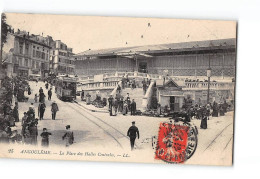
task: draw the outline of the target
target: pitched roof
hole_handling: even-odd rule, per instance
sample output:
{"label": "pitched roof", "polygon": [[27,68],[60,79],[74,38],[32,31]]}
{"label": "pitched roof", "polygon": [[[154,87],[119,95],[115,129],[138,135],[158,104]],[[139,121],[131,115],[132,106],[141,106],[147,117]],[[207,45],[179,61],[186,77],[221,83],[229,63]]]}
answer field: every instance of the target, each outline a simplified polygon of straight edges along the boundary
{"label": "pitched roof", "polygon": [[156,80],[156,86],[159,87],[175,87],[179,89],[180,89],[185,85],[183,85],[184,83],[180,81],[174,81],[171,77],[170,79],[165,81],[165,84],[164,81],[165,80],[161,79]]}
{"label": "pitched roof", "polygon": [[89,50],[76,54],[76,56],[84,56],[82,55],[91,56],[97,55],[114,54],[128,52],[142,52],[147,51],[166,50],[170,50],[168,49],[176,50],[180,49],[199,48],[211,47],[228,46],[235,46],[236,44],[236,39],[234,38],[230,38],[228,39],[211,40],[201,41],[193,41],[189,42],[173,43],[166,44],[150,45],[141,46],[125,47],[113,48],[94,50]]}

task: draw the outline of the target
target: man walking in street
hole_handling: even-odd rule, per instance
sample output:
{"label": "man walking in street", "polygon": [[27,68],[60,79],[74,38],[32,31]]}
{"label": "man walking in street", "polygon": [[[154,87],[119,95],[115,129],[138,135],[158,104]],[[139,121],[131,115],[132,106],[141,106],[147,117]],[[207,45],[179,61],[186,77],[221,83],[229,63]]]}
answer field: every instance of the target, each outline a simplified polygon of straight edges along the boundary
{"label": "man walking in street", "polygon": [[133,98],[130,108],[131,108],[131,115],[135,115],[136,111],[136,103]]}
{"label": "man walking in street", "polygon": [[57,103],[54,101],[51,105],[52,119],[53,120],[55,120],[57,111],[59,111],[59,109]]}
{"label": "man walking in street", "polygon": [[51,87],[48,91],[48,100],[51,100],[52,94],[52,89]]}
{"label": "man walking in street", "polygon": [[42,91],[39,95],[39,102],[41,103],[45,102],[45,95]]}
{"label": "man walking in street", "polygon": [[113,98],[111,94],[109,98],[108,97],[109,108],[110,116],[112,116],[112,110],[113,102]]}
{"label": "man walking in street", "polygon": [[40,87],[39,91],[39,95],[41,93],[43,93],[43,91],[42,87]]}
{"label": "man walking in street", "polygon": [[46,106],[45,103],[40,103],[38,109],[38,113],[40,120],[43,120],[43,118]]}
{"label": "man walking in street", "polygon": [[48,89],[48,81],[45,85],[46,89]]}
{"label": "man walking in street", "polygon": [[135,120],[134,122],[133,120],[132,125],[128,130],[127,135],[130,139],[131,150],[135,149],[134,148],[136,136],[137,134],[138,140],[140,136],[139,135],[139,131],[138,129],[135,125]]}

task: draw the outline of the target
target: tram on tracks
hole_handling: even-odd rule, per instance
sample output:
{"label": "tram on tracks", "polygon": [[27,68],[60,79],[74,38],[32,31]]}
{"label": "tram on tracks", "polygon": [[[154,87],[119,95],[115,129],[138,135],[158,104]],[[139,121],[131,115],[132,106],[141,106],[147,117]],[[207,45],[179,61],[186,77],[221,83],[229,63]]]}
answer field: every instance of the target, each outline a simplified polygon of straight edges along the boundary
{"label": "tram on tracks", "polygon": [[67,76],[58,76],[55,80],[55,93],[56,93],[58,98],[63,101],[72,101],[76,99],[76,90],[78,78],[66,75]]}

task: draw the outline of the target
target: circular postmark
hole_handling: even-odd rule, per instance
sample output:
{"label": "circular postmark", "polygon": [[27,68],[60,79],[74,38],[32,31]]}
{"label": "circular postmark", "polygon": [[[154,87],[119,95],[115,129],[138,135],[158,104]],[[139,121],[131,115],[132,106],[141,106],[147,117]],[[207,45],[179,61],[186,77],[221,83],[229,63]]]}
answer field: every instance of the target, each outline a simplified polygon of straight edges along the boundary
{"label": "circular postmark", "polygon": [[164,122],[160,123],[158,134],[157,144],[155,154],[155,159],[157,159],[162,160],[169,163],[182,163],[189,159],[194,153],[196,150],[198,141],[197,136],[197,131],[195,126],[193,126],[189,123],[188,123],[181,121],[176,122],[172,123],[173,122]]}

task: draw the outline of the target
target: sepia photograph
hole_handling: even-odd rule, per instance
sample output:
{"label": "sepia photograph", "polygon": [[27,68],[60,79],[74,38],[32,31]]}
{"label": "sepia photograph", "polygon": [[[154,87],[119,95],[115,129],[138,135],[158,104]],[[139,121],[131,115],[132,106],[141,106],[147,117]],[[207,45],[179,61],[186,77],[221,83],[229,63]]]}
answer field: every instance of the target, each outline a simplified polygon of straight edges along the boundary
{"label": "sepia photograph", "polygon": [[65,15],[12,13],[6,13],[1,14],[1,25],[0,124],[0,158],[91,161],[104,162],[129,162],[138,163],[233,166],[234,134],[234,128],[237,44],[237,21],[159,18]]}

